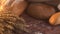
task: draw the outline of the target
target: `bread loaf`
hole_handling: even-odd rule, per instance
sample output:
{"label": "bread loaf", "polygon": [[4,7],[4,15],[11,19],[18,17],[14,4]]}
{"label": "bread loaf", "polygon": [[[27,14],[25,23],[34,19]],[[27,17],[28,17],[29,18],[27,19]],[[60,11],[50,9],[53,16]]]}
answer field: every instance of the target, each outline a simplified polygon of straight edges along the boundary
{"label": "bread loaf", "polygon": [[51,6],[39,3],[31,3],[27,10],[27,12],[30,16],[40,19],[48,19],[51,15],[55,13],[55,9]]}
{"label": "bread loaf", "polygon": [[54,14],[50,17],[49,22],[52,26],[53,25],[59,25],[60,23],[60,12]]}
{"label": "bread loaf", "polygon": [[[0,13],[2,12],[2,13],[5,13],[7,11],[8,12],[10,11],[12,13],[16,15],[20,15],[25,9],[27,7],[27,2],[25,0],[1,0],[1,2],[0,2],[1,4],[0,4],[0,11],[1,11]],[[3,2],[3,1],[5,1]],[[3,12],[2,11],[3,11]]]}

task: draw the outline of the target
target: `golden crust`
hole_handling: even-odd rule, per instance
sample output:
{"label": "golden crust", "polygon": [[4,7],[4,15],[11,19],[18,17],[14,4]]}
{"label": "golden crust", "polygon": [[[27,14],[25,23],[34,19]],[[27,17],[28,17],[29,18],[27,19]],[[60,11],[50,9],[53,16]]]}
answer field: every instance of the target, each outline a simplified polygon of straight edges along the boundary
{"label": "golden crust", "polygon": [[49,22],[50,24],[55,25],[57,25],[54,23],[57,23],[57,20],[60,15],[60,12],[54,14],[50,17]]}

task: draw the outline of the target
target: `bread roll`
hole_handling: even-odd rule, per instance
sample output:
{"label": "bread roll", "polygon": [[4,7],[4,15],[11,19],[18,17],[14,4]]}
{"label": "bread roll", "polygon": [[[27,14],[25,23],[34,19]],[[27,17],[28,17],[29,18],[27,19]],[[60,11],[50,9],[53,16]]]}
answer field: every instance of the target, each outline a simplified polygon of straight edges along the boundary
{"label": "bread roll", "polygon": [[60,12],[54,14],[50,17],[49,22],[52,26],[53,25],[59,25],[60,23]]}
{"label": "bread roll", "polygon": [[48,19],[51,15],[55,13],[55,9],[51,6],[39,3],[31,3],[27,10],[27,12],[30,16],[40,19]]}

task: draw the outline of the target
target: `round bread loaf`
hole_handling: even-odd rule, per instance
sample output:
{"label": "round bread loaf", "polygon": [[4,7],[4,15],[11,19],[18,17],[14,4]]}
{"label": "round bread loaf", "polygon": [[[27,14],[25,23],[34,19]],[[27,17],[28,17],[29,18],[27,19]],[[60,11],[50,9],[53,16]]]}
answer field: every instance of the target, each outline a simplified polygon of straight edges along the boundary
{"label": "round bread loaf", "polygon": [[[24,31],[28,30],[26,28],[25,20],[18,16],[24,11],[24,10],[26,7],[26,2],[23,0],[0,0],[1,1],[0,4],[0,34],[22,34],[20,32]],[[21,31],[21,30],[22,30],[23,31]],[[26,30],[25,30],[25,29],[26,29]]]}
{"label": "round bread loaf", "polygon": [[[13,2],[12,5],[12,13],[16,14],[17,15],[21,15],[23,13],[27,6],[27,2],[24,0],[17,0]],[[16,3],[16,1],[17,1],[17,2]]]}
{"label": "round bread loaf", "polygon": [[20,15],[21,15],[24,10],[25,10],[27,6],[27,2],[24,0],[1,0],[0,5],[0,11],[4,11],[1,13],[7,12],[5,11],[9,11],[14,14],[19,16]]}

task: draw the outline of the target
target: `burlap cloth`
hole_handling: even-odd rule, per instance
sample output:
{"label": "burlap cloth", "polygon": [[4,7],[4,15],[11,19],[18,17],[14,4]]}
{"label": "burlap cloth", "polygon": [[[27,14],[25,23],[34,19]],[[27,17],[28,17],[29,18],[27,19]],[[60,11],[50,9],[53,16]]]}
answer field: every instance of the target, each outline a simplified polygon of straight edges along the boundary
{"label": "burlap cloth", "polygon": [[[22,14],[22,17],[25,19],[27,25],[29,25],[29,27],[27,27],[27,29],[31,30],[30,34],[60,34],[60,25],[57,25],[57,26],[53,26],[49,24],[48,21],[44,21],[44,20],[38,20],[38,19],[36,19],[28,15],[28,14],[24,13]],[[23,32],[22,34],[28,34]],[[28,33],[29,34],[29,33]]]}

